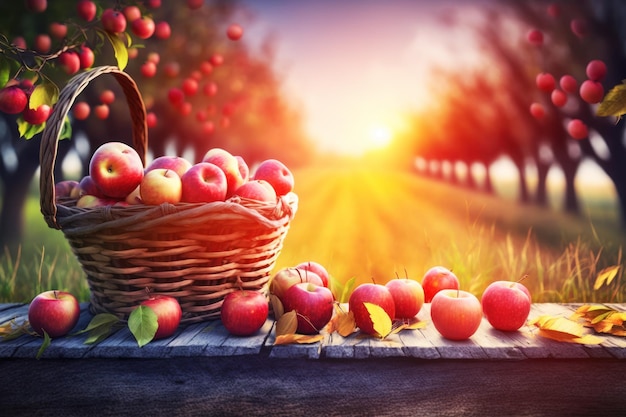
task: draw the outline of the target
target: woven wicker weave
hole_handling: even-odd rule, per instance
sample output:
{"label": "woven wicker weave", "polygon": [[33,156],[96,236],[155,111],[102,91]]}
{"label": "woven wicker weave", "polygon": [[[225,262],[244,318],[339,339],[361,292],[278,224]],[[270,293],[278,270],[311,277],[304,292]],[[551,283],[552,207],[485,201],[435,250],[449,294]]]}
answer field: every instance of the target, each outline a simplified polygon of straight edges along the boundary
{"label": "woven wicker weave", "polygon": [[178,298],[183,311],[183,324],[218,318],[224,296],[239,288],[264,291],[297,207],[297,196],[291,193],[272,204],[237,199],[205,204],[165,204],[158,206],[139,205],[123,207],[111,206],[88,209],[75,207],[76,200],[56,201],[53,173],[59,137],[64,120],[77,96],[94,79],[104,74],[112,74],[123,89],[130,111],[133,127],[133,145],[145,163],[147,144],[146,110],[135,82],[125,73],[114,67],[98,67],[73,77],[63,90],[43,132],[40,153],[41,172],[40,183],[40,201],[42,213],[48,225],[62,231],[86,274],[91,293],[91,308],[93,313],[110,312],[124,319],[142,301],[147,298],[147,292],[167,294]]}

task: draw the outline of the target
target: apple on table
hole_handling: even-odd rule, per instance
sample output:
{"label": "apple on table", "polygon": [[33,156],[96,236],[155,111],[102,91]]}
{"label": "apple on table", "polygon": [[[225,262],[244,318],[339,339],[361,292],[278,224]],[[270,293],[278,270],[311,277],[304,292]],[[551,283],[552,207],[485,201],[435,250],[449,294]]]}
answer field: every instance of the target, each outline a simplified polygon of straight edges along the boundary
{"label": "apple on table", "polygon": [[332,317],[334,309],[334,297],[331,291],[326,287],[308,282],[303,283],[297,283],[288,288],[282,299],[285,312],[295,311],[297,318],[297,333],[310,335],[319,333],[330,320]]}
{"label": "apple on table", "polygon": [[465,340],[471,337],[477,330],[481,323],[483,315],[480,301],[472,294],[466,291],[449,289],[444,289],[435,294],[431,302],[431,319],[436,329],[444,338],[452,340]]}
{"label": "apple on table", "polygon": [[51,290],[40,293],[31,301],[28,311],[28,319],[31,326],[36,333],[40,335],[47,333],[49,337],[54,338],[63,336],[69,333],[74,327],[78,321],[80,314],[80,307],[78,302],[74,295],[65,291]]}
{"label": "apple on table", "polygon": [[456,275],[449,269],[443,266],[434,266],[425,273],[421,283],[424,291],[424,298],[426,303],[431,302],[435,294],[439,291],[445,289],[452,289],[456,290],[460,288],[460,283]]}
{"label": "apple on table", "polygon": [[158,327],[153,339],[156,340],[166,338],[172,336],[177,329],[182,318],[182,310],[178,300],[174,297],[168,295],[158,294],[154,294],[139,304],[150,308],[155,312],[157,319]]}
{"label": "apple on table", "polygon": [[424,291],[420,283],[415,280],[407,278],[393,278],[385,284],[393,298],[395,306],[395,317],[399,319],[409,319],[413,318],[419,313],[424,303]]}
{"label": "apple on table", "polygon": [[532,300],[528,288],[519,282],[499,280],[489,284],[482,294],[481,301],[483,312],[488,322],[496,329],[506,331],[515,331],[522,327],[526,322],[530,312]]}
{"label": "apple on table", "polygon": [[269,310],[268,300],[264,294],[258,291],[246,290],[242,289],[231,292],[224,297],[220,312],[221,321],[228,332],[234,335],[241,336],[249,336],[255,334],[264,324],[268,318]]}
{"label": "apple on table", "polygon": [[327,270],[323,265],[318,262],[314,261],[307,261],[299,264],[294,267],[297,269],[299,269],[317,274],[321,279],[324,287],[330,288],[330,275]]}
{"label": "apple on table", "polygon": [[377,334],[365,303],[370,303],[381,307],[387,314],[392,321],[396,316],[394,300],[392,294],[386,286],[380,284],[370,283],[364,283],[356,287],[351,294],[349,298],[349,311],[353,312],[355,323],[358,328],[364,333],[371,335]]}

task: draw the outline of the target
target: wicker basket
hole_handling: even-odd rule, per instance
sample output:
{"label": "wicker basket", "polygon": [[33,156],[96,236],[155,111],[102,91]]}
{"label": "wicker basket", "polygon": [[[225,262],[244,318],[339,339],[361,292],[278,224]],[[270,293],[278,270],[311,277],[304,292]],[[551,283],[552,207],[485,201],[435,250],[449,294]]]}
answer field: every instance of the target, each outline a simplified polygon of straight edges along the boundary
{"label": "wicker basket", "polygon": [[167,294],[178,298],[183,311],[183,324],[218,318],[224,296],[239,288],[266,291],[266,285],[297,207],[297,196],[291,193],[272,204],[238,200],[234,197],[227,201],[204,204],[163,204],[159,206],[110,206],[91,209],[77,208],[74,200],[56,201],[53,171],[63,122],[76,98],[91,81],[103,74],[111,74],[121,86],[127,99],[133,126],[133,145],[145,163],[147,144],[146,110],[135,81],[116,67],[98,67],[73,77],[62,91],[43,133],[40,151],[40,202],[42,214],[50,228],[61,229],[86,274],[91,293],[91,309],[93,313],[108,312],[125,319],[139,303],[147,298],[147,292]]}

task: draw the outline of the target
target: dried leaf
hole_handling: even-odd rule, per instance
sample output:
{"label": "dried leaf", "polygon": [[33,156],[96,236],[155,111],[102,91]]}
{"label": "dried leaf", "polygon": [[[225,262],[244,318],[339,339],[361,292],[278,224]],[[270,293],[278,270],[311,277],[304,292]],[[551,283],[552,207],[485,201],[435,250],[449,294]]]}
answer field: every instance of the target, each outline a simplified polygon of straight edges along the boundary
{"label": "dried leaf", "polygon": [[288,344],[292,343],[305,344],[309,344],[318,342],[324,339],[324,335],[319,334],[313,335],[305,335],[293,333],[287,334],[278,335],[275,340],[274,344],[277,345]]}
{"label": "dried leaf", "polygon": [[284,307],[281,301],[276,295],[270,293],[269,298],[269,299],[275,319],[278,320],[281,318],[284,313]]}
{"label": "dried leaf", "polygon": [[538,334],[544,337],[561,342],[576,343],[578,344],[593,345],[601,344],[604,340],[596,336],[590,335],[584,335],[580,337],[577,337],[556,331],[540,329]]}
{"label": "dried leaf", "polygon": [[282,315],[280,319],[276,322],[276,335],[277,337],[282,335],[295,334],[297,330],[297,314],[295,310],[292,310]]}
{"label": "dried leaf", "polygon": [[626,319],[626,312],[615,310],[603,305],[584,305],[579,307],[572,316],[573,319],[582,320],[584,326],[593,328],[596,332],[601,333],[610,334],[616,336],[626,336],[626,329],[625,325]]}
{"label": "dried leaf", "polygon": [[339,333],[343,337],[347,337],[356,331],[356,326],[354,318],[354,315],[352,311],[345,312],[337,305],[335,305],[335,315],[331,319],[326,329],[329,334],[335,332]]}
{"label": "dried leaf", "polygon": [[617,275],[620,268],[618,264],[617,266],[613,266],[605,268],[599,273],[594,284],[594,290],[598,290],[600,288],[604,285],[610,285],[611,283]]}
{"label": "dried leaf", "polygon": [[529,325],[533,325],[539,328],[539,335],[554,340],[562,342],[574,343],[590,345],[602,343],[602,339],[593,335],[585,334],[584,326],[580,323],[563,317],[544,315],[529,321]]}
{"label": "dried leaf", "polygon": [[25,334],[32,334],[28,320],[24,320],[19,324],[15,318],[0,325],[0,340],[5,341],[13,340]]}
{"label": "dried leaf", "polygon": [[421,321],[415,317],[407,321],[405,329],[410,330],[414,330],[426,328],[426,327],[428,323],[427,321]]}
{"label": "dried leaf", "polygon": [[622,83],[614,87],[607,93],[597,109],[596,115],[603,117],[614,116],[619,119],[622,115],[626,114],[626,83]]}
{"label": "dried leaf", "polygon": [[392,329],[392,320],[383,308],[375,304],[366,302],[365,301],[364,305],[368,312],[373,326],[374,330],[381,339],[383,339],[391,333]]}

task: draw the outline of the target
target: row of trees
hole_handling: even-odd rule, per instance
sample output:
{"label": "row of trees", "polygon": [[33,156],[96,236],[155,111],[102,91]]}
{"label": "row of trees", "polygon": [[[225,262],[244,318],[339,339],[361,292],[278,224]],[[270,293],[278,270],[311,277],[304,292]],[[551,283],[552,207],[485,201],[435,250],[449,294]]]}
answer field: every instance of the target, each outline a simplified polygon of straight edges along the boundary
{"label": "row of trees", "polygon": [[[536,85],[536,75],[543,72],[551,73],[558,82],[561,75],[570,74],[580,83],[586,78],[585,69],[589,60],[600,59],[607,63],[608,73],[603,82],[604,90],[608,91],[626,78],[626,33],[623,23],[626,16],[626,4],[617,0],[592,1],[535,2],[501,1],[486,12],[483,24],[472,28],[480,40],[485,66],[470,71],[438,68],[434,73],[440,82],[434,84],[445,89],[437,91],[436,103],[423,112],[412,115],[413,126],[397,145],[403,154],[410,155],[406,163],[413,164],[416,155],[426,161],[426,166],[439,166],[443,161],[460,162],[467,166],[482,165],[487,175],[484,188],[489,192],[493,191],[489,169],[493,162],[505,155],[517,166],[521,201],[547,205],[546,182],[549,170],[556,164],[562,169],[566,184],[564,207],[568,212],[578,213],[579,206],[575,185],[575,180],[582,158],[590,158],[601,167],[614,184],[620,205],[622,224],[626,228],[626,142],[624,138],[624,124],[611,117],[599,117],[595,114],[597,106],[588,104],[577,95],[569,95],[567,104],[561,108],[553,104],[548,93],[540,91]],[[567,122],[579,118],[589,127],[589,137],[576,141],[567,133]],[[538,183],[534,196],[529,190],[526,168],[529,163],[536,167]],[[538,47],[528,42],[526,35],[530,29],[540,29],[546,41]],[[532,103],[541,103],[546,112],[543,118],[533,117],[529,110]],[[582,25],[582,30],[572,30],[572,21]],[[467,185],[477,186],[469,175]],[[441,169],[430,173],[441,175]]]}
{"label": "row of trees", "polygon": [[[254,16],[236,2],[216,0],[199,7],[187,7],[186,2],[97,1],[98,15],[94,21],[86,23],[76,13],[77,0],[54,0],[44,12],[36,13],[26,7],[24,2],[3,2],[0,6],[0,34],[4,50],[30,62],[37,57],[47,59],[44,68],[47,79],[61,87],[70,79],[54,54],[69,48],[71,33],[87,34],[87,42],[96,52],[95,65],[113,65],[117,62],[114,48],[102,39],[99,19],[103,9],[135,6],[156,22],[166,21],[171,29],[171,36],[164,38],[138,39],[127,29],[133,43],[129,46],[124,43],[130,58],[125,69],[137,82],[149,112],[156,116],[156,125],[149,130],[149,149],[154,156],[164,155],[171,143],[178,155],[193,155],[198,161],[210,147],[223,147],[253,163],[271,157],[278,158],[291,166],[297,166],[303,154],[309,154],[313,147],[301,128],[301,113],[282,94],[281,76],[274,67],[274,51],[271,39],[260,40],[261,48],[253,50],[246,40],[245,27],[254,24]],[[23,227],[23,210],[29,187],[39,165],[39,134],[29,140],[20,136],[16,126],[16,116],[0,113],[0,188],[2,192],[0,214],[0,247],[19,244]],[[86,174],[90,153],[102,143],[114,140],[130,141],[130,120],[123,94],[113,78],[99,77],[77,99],[91,104],[92,114],[85,120],[71,120],[72,139],[60,143],[54,179],[64,178],[61,169],[63,160],[73,149],[82,161],[82,174]],[[47,54],[38,53],[33,47],[37,34],[47,33],[52,22],[66,23],[69,30],[66,38],[53,41],[53,49]],[[109,117],[104,120],[95,117],[93,109],[100,104],[100,94],[105,90],[113,90],[117,99],[111,104]],[[167,95],[171,88],[181,89],[187,79],[195,79],[198,91],[185,90],[185,106],[173,105]],[[243,40],[233,41],[227,37],[227,27],[235,21],[244,28]],[[44,81],[39,73],[25,71],[11,74],[21,79],[31,77],[36,84]],[[142,73],[142,65],[149,60],[157,63],[157,73],[150,77]],[[17,51],[11,43],[17,38],[23,38],[28,48]],[[80,148],[79,136],[87,138],[89,149]]]}

